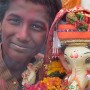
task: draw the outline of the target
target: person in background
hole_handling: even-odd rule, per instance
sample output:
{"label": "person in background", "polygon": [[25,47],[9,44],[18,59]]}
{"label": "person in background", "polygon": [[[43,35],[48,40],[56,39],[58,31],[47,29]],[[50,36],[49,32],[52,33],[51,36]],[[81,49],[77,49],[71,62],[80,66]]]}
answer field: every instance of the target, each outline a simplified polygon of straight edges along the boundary
{"label": "person in background", "polygon": [[28,64],[29,63],[33,63],[36,61],[35,56],[39,53],[41,49],[45,44],[45,42],[47,39],[49,29],[56,14],[62,6],[60,0],[0,0],[0,25],[2,34],[2,41],[0,45],[0,90],[20,90],[22,78],[21,76],[23,71],[25,70]]}
{"label": "person in background", "polygon": [[89,10],[90,12],[90,0],[81,0],[81,6],[87,10]]}

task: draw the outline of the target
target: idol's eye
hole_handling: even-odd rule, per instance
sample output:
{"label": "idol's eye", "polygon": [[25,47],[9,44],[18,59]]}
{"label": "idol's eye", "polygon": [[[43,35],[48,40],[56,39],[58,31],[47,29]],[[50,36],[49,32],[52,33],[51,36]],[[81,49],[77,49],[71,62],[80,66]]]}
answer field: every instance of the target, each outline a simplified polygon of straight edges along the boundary
{"label": "idol's eye", "polygon": [[65,59],[66,63],[69,64],[70,64],[69,60],[66,58]]}
{"label": "idol's eye", "polygon": [[87,64],[89,64],[90,62],[90,57],[86,59],[85,62]]}

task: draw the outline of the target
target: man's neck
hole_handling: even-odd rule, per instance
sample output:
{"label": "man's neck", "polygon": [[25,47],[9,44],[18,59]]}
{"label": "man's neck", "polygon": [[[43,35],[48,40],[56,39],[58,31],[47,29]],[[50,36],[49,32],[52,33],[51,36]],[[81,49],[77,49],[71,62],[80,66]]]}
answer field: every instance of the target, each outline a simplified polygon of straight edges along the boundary
{"label": "man's neck", "polygon": [[17,78],[19,78],[24,70],[26,69],[27,65],[30,61],[30,59],[28,60],[26,61],[28,62],[24,61],[26,62],[22,61],[23,62],[19,61],[10,59],[9,57],[5,55],[4,57],[4,61],[7,67],[10,71],[12,75],[13,75]]}

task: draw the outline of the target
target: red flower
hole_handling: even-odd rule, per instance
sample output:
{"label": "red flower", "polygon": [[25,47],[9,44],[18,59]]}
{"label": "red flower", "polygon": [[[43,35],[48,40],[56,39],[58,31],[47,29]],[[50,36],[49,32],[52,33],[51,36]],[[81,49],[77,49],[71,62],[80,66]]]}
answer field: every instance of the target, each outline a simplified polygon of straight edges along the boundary
{"label": "red flower", "polygon": [[45,84],[43,83],[37,82],[39,83],[29,86],[30,85],[25,85],[25,86],[24,90],[46,90],[47,88]]}

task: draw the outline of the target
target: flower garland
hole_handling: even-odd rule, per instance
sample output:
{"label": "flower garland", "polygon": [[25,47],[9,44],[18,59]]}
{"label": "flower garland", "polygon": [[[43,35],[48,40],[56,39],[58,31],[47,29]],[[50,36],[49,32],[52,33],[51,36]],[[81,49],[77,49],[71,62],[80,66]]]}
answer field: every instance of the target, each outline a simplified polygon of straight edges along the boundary
{"label": "flower garland", "polygon": [[27,86],[23,89],[26,90],[67,90],[67,86],[66,88],[65,84],[61,84],[62,82],[62,80],[58,77],[49,77],[45,78],[37,83],[37,84],[29,86]]}
{"label": "flower garland", "polygon": [[56,58],[51,61],[50,62],[50,63],[45,65],[46,73],[47,76],[58,76],[58,77],[62,75],[63,77],[61,77],[62,79],[66,74],[66,72],[61,63],[59,59],[57,58]]}
{"label": "flower garland", "polygon": [[53,59],[55,60],[50,60],[52,61],[48,64],[44,65],[45,67],[46,72],[45,72],[47,76],[48,77],[44,77],[43,80],[39,81],[35,84],[31,85],[28,84],[30,83],[25,83],[24,85],[24,89],[22,90],[67,90],[67,84],[68,84],[66,80],[66,82],[62,79],[66,76],[66,72],[64,68],[63,68],[61,63],[59,59]]}

